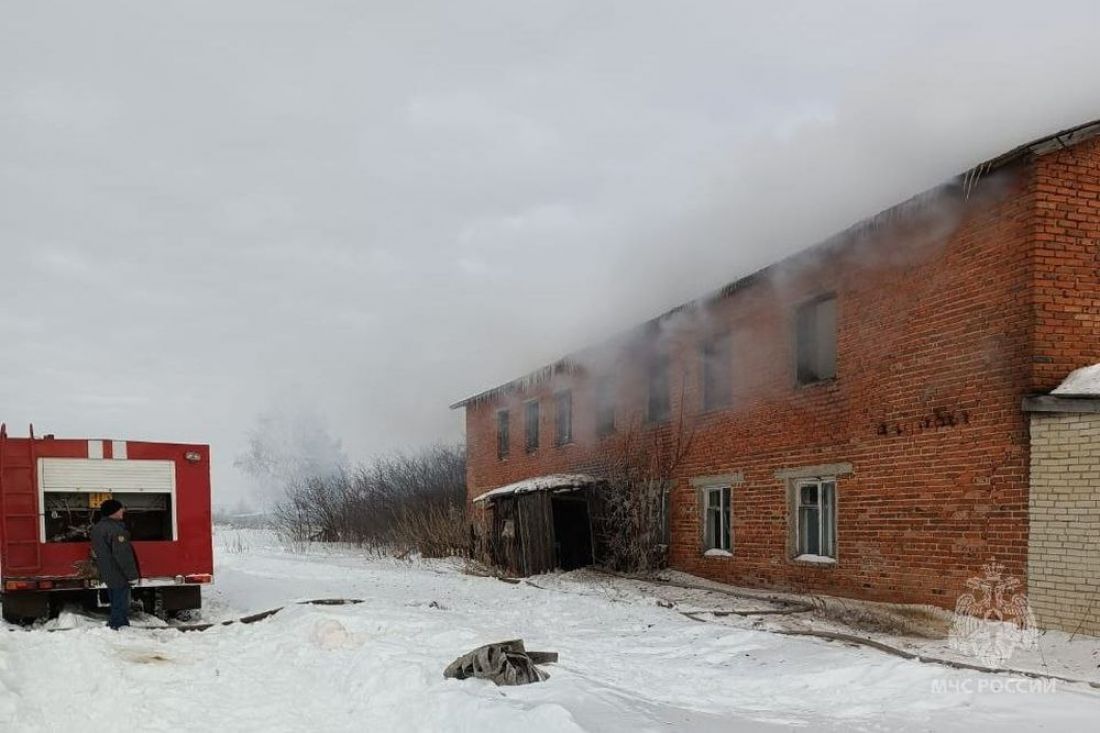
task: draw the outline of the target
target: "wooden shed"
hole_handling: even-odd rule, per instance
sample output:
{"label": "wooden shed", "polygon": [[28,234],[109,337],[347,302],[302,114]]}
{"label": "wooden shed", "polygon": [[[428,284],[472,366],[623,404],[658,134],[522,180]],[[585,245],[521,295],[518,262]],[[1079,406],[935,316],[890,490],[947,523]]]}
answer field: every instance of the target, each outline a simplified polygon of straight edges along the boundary
{"label": "wooden shed", "polygon": [[569,570],[593,564],[599,555],[594,519],[598,514],[601,480],[585,474],[555,474],[529,479],[492,490],[475,498],[474,502],[487,510],[490,553],[494,563],[516,576],[527,576],[558,569]]}

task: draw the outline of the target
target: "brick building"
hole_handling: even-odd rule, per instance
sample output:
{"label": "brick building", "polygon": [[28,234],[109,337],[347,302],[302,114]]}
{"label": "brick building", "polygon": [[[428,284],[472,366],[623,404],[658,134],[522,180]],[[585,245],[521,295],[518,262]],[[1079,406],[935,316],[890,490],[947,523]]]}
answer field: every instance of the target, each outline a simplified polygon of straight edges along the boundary
{"label": "brick building", "polygon": [[[618,436],[631,431],[668,441],[688,435],[691,446],[675,466],[668,498],[668,563],[677,569],[738,585],[811,591],[873,600],[953,606],[966,581],[993,558],[1020,579],[1029,571],[1029,421],[1023,398],[1047,393],[1076,368],[1100,361],[1100,122],[1093,122],[1019,147],[834,237],[604,343],[453,405],[466,408],[469,499],[516,481],[555,474],[601,473]],[[1081,490],[1094,498],[1100,486]]]}

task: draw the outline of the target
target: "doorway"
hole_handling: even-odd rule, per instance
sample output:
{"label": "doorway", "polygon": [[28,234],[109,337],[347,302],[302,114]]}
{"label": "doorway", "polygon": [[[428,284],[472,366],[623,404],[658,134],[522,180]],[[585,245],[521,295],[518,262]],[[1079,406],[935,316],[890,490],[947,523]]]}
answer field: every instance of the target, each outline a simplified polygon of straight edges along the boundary
{"label": "doorway", "polygon": [[593,565],[592,530],[587,498],[582,496],[555,496],[552,500],[552,508],[557,566],[566,571]]}

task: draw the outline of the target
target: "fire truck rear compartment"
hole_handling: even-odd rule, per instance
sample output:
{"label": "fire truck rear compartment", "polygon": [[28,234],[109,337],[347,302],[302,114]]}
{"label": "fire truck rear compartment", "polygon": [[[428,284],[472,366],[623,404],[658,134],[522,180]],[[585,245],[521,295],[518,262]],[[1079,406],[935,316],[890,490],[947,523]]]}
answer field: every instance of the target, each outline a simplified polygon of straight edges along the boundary
{"label": "fire truck rear compartment", "polygon": [[[91,525],[99,520],[99,496],[83,492],[48,491],[44,493],[45,503],[45,537],[47,542],[88,542]],[[137,493],[113,492],[109,496],[119,501],[126,507],[124,522],[130,531],[134,541],[169,541],[173,539],[172,498],[168,493]]]}

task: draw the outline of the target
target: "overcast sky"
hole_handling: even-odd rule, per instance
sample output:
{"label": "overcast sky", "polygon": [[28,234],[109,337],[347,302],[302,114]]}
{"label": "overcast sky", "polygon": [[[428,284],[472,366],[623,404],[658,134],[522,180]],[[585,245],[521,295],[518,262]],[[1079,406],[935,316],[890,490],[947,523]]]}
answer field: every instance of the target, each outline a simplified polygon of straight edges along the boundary
{"label": "overcast sky", "polygon": [[1100,116],[1100,2],[849,2],[456,1],[192,0],[188,2],[0,0],[0,418],[22,435],[28,422],[59,435],[210,442],[214,448],[216,502],[232,503],[246,488],[233,464],[257,415],[274,410],[318,414],[354,461],[393,448],[462,437],[462,416],[447,405],[721,285],[1028,139]]}

